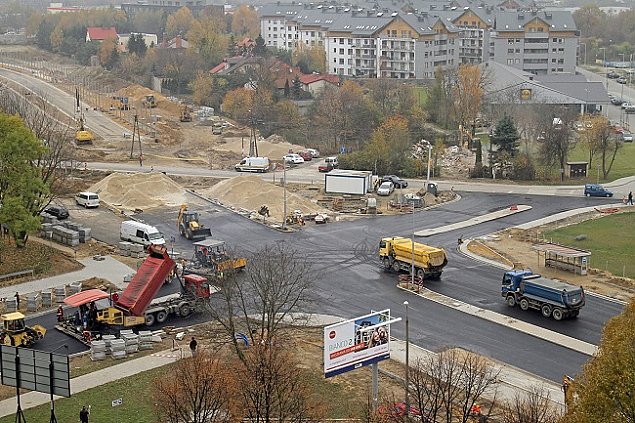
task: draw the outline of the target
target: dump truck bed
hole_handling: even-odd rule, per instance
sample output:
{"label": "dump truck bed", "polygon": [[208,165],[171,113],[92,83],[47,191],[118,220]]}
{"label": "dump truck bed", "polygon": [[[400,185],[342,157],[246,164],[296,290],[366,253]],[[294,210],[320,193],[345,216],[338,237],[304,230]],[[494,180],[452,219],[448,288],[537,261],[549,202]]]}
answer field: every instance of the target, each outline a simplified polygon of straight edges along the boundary
{"label": "dump truck bed", "polygon": [[143,316],[145,311],[152,301],[176,264],[169,256],[167,251],[160,252],[156,251],[150,254],[144,261],[116,303],[117,307],[129,311],[132,315],[139,316]]}

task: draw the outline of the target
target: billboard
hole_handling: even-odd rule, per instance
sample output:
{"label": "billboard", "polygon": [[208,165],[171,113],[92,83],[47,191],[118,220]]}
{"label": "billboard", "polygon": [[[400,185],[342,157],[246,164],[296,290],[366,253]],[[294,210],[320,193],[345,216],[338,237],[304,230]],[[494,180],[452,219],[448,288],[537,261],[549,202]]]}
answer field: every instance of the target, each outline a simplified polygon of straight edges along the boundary
{"label": "billboard", "polygon": [[324,369],[325,377],[330,377],[364,366],[390,358],[390,324],[399,320],[391,320],[390,314],[388,309],[324,327]]}
{"label": "billboard", "polygon": [[52,389],[54,395],[70,397],[69,366],[69,357],[65,355],[12,346],[0,345],[0,352],[1,384],[50,394]]}

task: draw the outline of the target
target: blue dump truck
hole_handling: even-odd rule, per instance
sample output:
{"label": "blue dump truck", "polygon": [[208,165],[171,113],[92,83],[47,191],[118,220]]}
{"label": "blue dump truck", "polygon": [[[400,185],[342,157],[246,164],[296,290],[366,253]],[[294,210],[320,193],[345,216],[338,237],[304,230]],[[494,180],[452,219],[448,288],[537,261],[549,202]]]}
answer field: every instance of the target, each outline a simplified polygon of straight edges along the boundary
{"label": "blue dump truck", "polygon": [[514,308],[517,304],[522,310],[535,309],[540,310],[545,318],[552,317],[558,321],[569,317],[574,318],[578,316],[580,309],[585,305],[585,296],[583,288],[559,281],[545,278],[528,270],[509,271],[504,274],[502,282],[501,295],[506,299],[507,305]]}

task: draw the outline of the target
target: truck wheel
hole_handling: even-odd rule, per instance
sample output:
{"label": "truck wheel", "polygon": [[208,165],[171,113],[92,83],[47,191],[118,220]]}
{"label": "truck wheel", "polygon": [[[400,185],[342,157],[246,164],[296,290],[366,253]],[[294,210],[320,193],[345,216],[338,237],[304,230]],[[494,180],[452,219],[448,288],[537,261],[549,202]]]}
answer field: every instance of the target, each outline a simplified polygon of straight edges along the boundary
{"label": "truck wheel", "polygon": [[154,325],[155,321],[155,317],[154,314],[148,313],[150,314],[146,314],[145,319],[145,324],[146,326],[150,326]]}
{"label": "truck wheel", "polygon": [[417,269],[416,271],[416,275],[421,281],[425,280],[425,271],[422,269]]}
{"label": "truck wheel", "polygon": [[546,304],[541,307],[542,316],[547,317],[547,318],[551,316],[552,312],[552,308],[550,305]]}
{"label": "truck wheel", "polygon": [[181,317],[186,317],[190,315],[192,311],[189,305],[186,304],[182,304],[179,310]]}
{"label": "truck wheel", "polygon": [[516,301],[513,295],[509,295],[508,297],[507,295],[506,301],[507,305],[511,307],[515,307],[516,305]]}
{"label": "truck wheel", "polygon": [[398,272],[400,271],[400,265],[398,261],[396,260],[394,260],[392,264],[392,267],[393,271]]}
{"label": "truck wheel", "polygon": [[521,309],[521,310],[525,311],[529,309],[529,303],[527,299],[526,298],[522,298],[519,302],[519,306]]}
{"label": "truck wheel", "polygon": [[167,312],[163,310],[161,310],[156,313],[156,321],[159,323],[163,323],[167,320],[168,316]]}
{"label": "truck wheel", "polygon": [[563,319],[564,317],[564,313],[562,309],[558,308],[554,308],[552,314],[554,320],[559,321]]}
{"label": "truck wheel", "polygon": [[383,261],[383,265],[385,270],[389,270],[391,269],[391,265],[390,260],[388,257],[384,257]]}

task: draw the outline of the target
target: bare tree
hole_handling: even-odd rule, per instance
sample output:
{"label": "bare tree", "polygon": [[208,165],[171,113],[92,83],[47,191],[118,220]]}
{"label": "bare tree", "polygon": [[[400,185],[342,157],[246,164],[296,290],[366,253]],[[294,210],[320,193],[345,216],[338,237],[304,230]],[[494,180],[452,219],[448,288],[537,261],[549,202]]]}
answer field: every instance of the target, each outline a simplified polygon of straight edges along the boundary
{"label": "bare tree", "polygon": [[313,399],[309,385],[285,345],[284,349],[276,344],[274,339],[272,344],[262,343],[251,346],[245,353],[243,362],[238,362],[234,372],[239,388],[237,393],[244,416],[248,420],[255,423],[276,421],[294,423],[319,421],[323,415],[324,407]]}
{"label": "bare tree", "polygon": [[232,409],[230,400],[233,383],[233,376],[226,366],[215,356],[206,352],[200,352],[194,358],[181,360],[164,375],[156,379],[153,384],[156,411],[160,421],[171,423],[192,422],[190,423],[229,422],[233,420]]}
{"label": "bare tree", "polygon": [[540,148],[540,154],[544,163],[548,165],[558,165],[562,181],[564,178],[564,172],[565,166],[569,152],[573,145],[574,139],[572,125],[577,116],[577,112],[571,109],[560,106],[553,106],[546,109],[541,120],[544,130],[539,140]]}
{"label": "bare tree", "polygon": [[236,335],[243,330],[252,345],[263,343],[267,346],[284,328],[285,321],[291,313],[304,312],[311,299],[313,280],[310,264],[303,260],[300,253],[282,243],[265,246],[251,255],[244,273],[235,273],[224,276],[223,288],[220,292],[220,301],[208,307],[208,311],[213,320],[219,322],[227,335],[232,341],[235,350],[241,361],[246,362],[244,351]]}
{"label": "bare tree", "polygon": [[540,387],[534,386],[527,392],[523,394],[517,394],[510,400],[505,402],[502,407],[502,423],[554,423],[558,421],[560,417],[559,413],[552,403],[549,392]]}
{"label": "bare tree", "polygon": [[412,379],[411,386],[417,406],[422,413],[422,417],[435,421],[444,421],[448,423],[459,421],[466,423],[471,416],[472,407],[487,394],[491,402],[495,400],[499,372],[493,370],[484,358],[468,352],[462,352],[455,349],[450,349],[417,361],[411,371]]}

